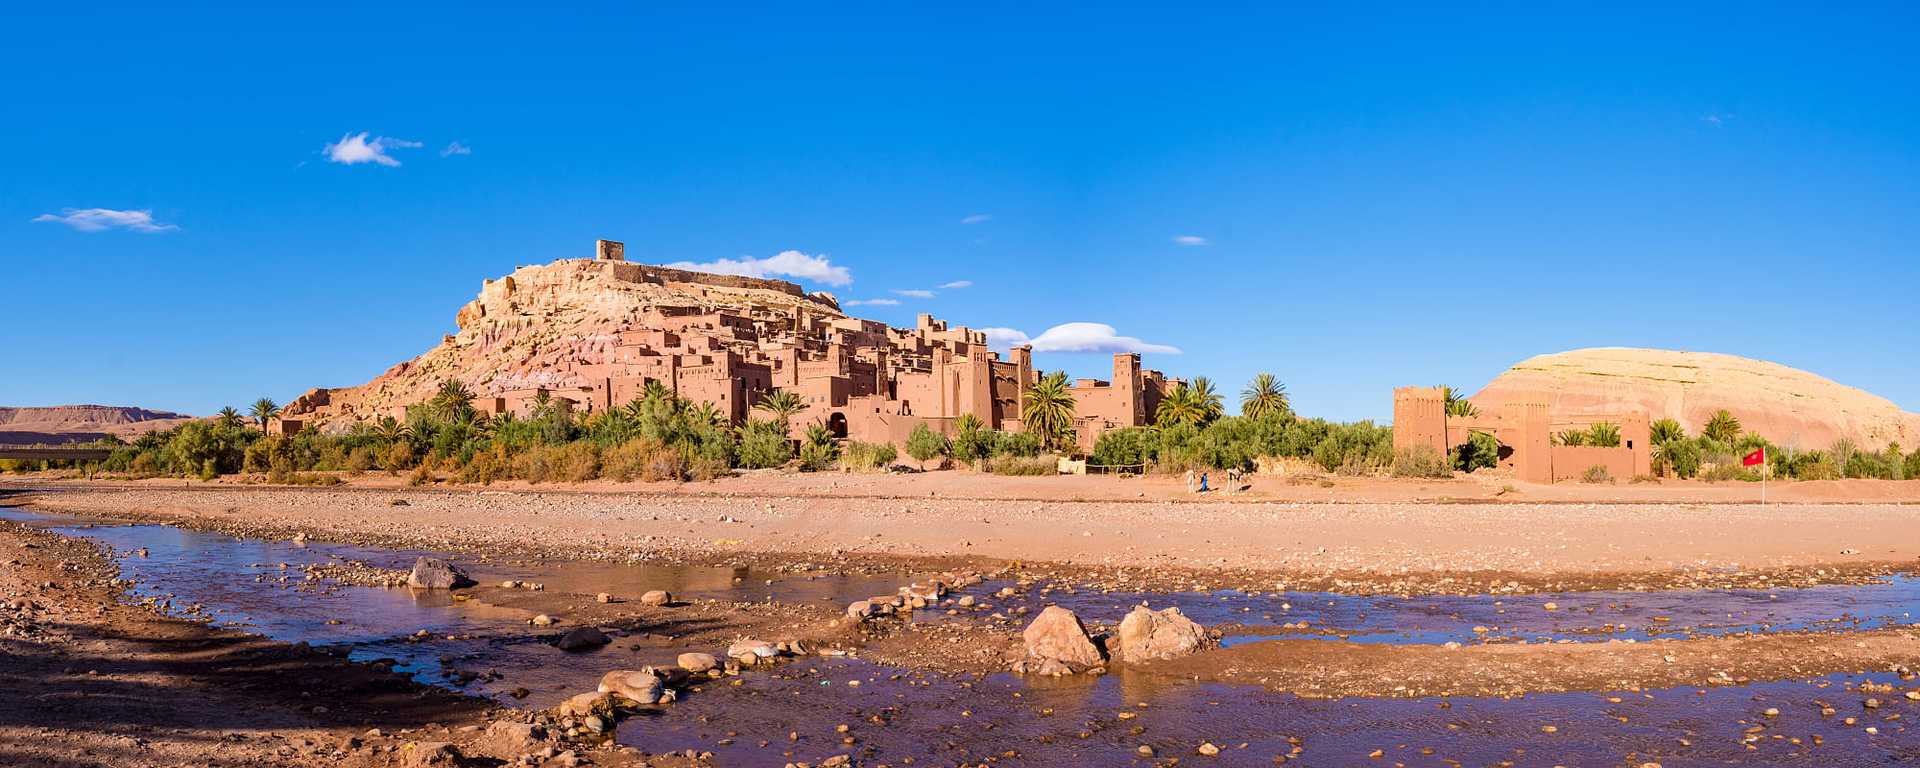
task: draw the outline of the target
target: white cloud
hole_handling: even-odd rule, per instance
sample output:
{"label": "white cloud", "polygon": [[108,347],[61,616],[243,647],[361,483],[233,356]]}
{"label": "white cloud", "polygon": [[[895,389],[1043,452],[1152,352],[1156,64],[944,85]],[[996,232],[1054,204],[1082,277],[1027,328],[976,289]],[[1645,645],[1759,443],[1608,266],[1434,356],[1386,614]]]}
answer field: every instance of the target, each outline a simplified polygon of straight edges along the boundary
{"label": "white cloud", "polygon": [[991,214],[973,214],[967,216],[960,220],[960,223],[968,225],[983,223],[992,219]]}
{"label": "white cloud", "polygon": [[1730,113],[1713,113],[1701,117],[1699,121],[1718,127],[1723,126],[1725,122],[1732,120],[1736,116]]}
{"label": "white cloud", "polygon": [[911,298],[926,299],[932,298],[936,295],[934,291],[923,289],[893,289],[891,292],[897,295],[903,296]]}
{"label": "white cloud", "polygon": [[471,155],[472,151],[470,147],[457,140],[448,144],[440,153],[441,157],[448,157],[456,155]]}
{"label": "white cloud", "polygon": [[176,230],[176,225],[159,223],[154,220],[150,209],[136,210],[118,210],[99,208],[86,209],[63,209],[61,215],[43,214],[33,218],[32,222],[47,222],[64,224],[78,231],[94,232],[117,228],[146,233],[155,233]]}
{"label": "white cloud", "polygon": [[1001,327],[978,329],[986,335],[989,346],[1003,349],[1030,343],[1035,352],[1089,353],[1108,353],[1131,352],[1167,354],[1180,354],[1181,350],[1172,346],[1147,342],[1138,338],[1118,335],[1114,326],[1090,322],[1070,322],[1051,327],[1037,337],[1030,337],[1016,329]]}
{"label": "white cloud", "polygon": [[387,137],[369,137],[369,131],[356,134],[345,134],[339,142],[327,144],[324,151],[329,161],[349,165],[372,162],[384,166],[395,167],[402,163],[386,153],[391,149],[420,148],[423,143]]}
{"label": "white cloud", "polygon": [[1179,245],[1193,247],[1207,245],[1209,242],[1207,238],[1194,235],[1181,235],[1173,238],[1173,242]]}
{"label": "white cloud", "polygon": [[997,327],[975,329],[986,335],[986,342],[990,347],[1000,349],[1009,349],[1013,347],[1029,343],[1031,339],[1025,333],[1013,328]]}
{"label": "white cloud", "polygon": [[745,257],[738,259],[720,259],[707,263],[677,262],[664,265],[670,268],[759,278],[790,277],[835,286],[848,286],[853,282],[848,268],[832,265],[826,255],[810,256],[795,250],[788,250],[764,259]]}
{"label": "white cloud", "polygon": [[876,299],[858,300],[851,300],[842,302],[842,306],[898,306],[901,302],[895,299],[881,298]]}
{"label": "white cloud", "polygon": [[972,287],[973,282],[969,280],[959,280],[942,284],[939,287],[943,289],[962,289]]}

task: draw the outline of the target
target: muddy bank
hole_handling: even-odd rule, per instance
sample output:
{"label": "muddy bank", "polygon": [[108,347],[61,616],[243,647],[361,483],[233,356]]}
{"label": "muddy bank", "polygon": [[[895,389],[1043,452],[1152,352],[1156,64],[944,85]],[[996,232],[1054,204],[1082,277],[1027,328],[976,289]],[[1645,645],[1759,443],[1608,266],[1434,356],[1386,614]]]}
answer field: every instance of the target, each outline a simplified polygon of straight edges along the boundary
{"label": "muddy bank", "polygon": [[1168,504],[794,497],[750,498],[593,494],[363,490],[144,490],[64,490],[11,497],[51,510],[159,521],[268,538],[306,532],[317,539],[527,557],[748,566],[793,572],[991,569],[1018,562],[1038,577],[1157,590],[1287,590],[1398,594],[1508,594],[1605,589],[1764,589],[1858,582],[1910,571],[1920,562],[1920,509],[1885,505],[1729,507],[1686,505],[1536,506],[1455,504],[1315,505],[1263,503]]}
{"label": "muddy bank", "polygon": [[[124,604],[115,566],[89,543],[0,520],[0,656],[0,690],[0,765],[97,767],[207,765],[289,766],[384,766],[405,764],[420,744],[449,743],[475,757],[501,754],[485,737],[490,723],[528,717],[487,701],[420,684],[380,666],[351,662],[339,650],[276,642],[255,635],[158,614],[148,606]],[[592,752],[600,765],[686,765],[680,757],[647,758],[629,750],[609,749]]]}

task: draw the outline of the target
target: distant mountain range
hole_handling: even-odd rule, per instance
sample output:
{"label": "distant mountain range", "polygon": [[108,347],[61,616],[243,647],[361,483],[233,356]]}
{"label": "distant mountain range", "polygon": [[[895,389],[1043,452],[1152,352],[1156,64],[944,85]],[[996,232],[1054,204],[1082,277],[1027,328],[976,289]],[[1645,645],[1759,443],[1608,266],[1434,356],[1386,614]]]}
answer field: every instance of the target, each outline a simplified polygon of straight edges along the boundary
{"label": "distant mountain range", "polygon": [[0,407],[0,444],[55,444],[90,441],[108,436],[131,439],[147,432],[167,429],[195,418],[185,414],[126,406],[92,405],[88,404],[41,407]]}

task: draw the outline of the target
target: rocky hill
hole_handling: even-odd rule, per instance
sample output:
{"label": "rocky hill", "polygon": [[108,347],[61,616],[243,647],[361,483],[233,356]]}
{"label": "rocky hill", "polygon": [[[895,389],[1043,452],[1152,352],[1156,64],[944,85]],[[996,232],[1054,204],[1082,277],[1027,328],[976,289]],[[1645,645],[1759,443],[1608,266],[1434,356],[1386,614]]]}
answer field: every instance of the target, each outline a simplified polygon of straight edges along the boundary
{"label": "rocky hill", "polygon": [[789,317],[799,313],[830,319],[844,317],[834,296],[807,292],[790,282],[685,271],[630,262],[566,258],[546,265],[523,266],[504,277],[484,281],[478,296],[456,312],[457,331],[417,357],[399,363],[362,386],[313,389],[286,406],[283,417],[306,419],[318,426],[371,420],[426,400],[444,381],[459,380],[478,396],[496,396],[514,389],[575,387],[590,383],[585,368],[613,363],[620,345],[619,333],[642,324],[644,318],[663,312],[705,312],[726,307],[745,317]]}
{"label": "rocky hill", "polygon": [[1497,411],[1503,402],[1542,399],[1559,413],[1597,415],[1644,408],[1652,419],[1674,418],[1696,433],[1715,411],[1724,408],[1739,418],[1744,428],[1765,436],[1779,445],[1809,449],[1824,447],[1845,436],[1863,447],[1879,448],[1894,440],[1909,448],[1920,444],[1920,415],[1902,410],[1891,401],[1808,372],[1773,363],[1724,354],[1629,348],[1589,348],[1532,357],[1510,368],[1469,399],[1484,411]]}
{"label": "rocky hill", "polygon": [[166,429],[193,418],[184,414],[124,406],[88,405],[65,405],[45,407],[0,407],[0,444],[25,444],[83,442],[109,435],[127,439],[149,432]]}

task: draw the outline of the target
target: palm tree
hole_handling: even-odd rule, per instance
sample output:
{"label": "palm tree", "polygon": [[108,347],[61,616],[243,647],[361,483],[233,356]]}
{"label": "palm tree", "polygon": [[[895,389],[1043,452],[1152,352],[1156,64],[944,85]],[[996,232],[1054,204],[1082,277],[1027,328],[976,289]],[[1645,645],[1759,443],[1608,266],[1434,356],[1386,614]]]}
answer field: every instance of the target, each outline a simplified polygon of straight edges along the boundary
{"label": "palm tree", "polygon": [[1241,408],[1243,417],[1258,419],[1269,414],[1282,413],[1290,410],[1290,402],[1284,385],[1273,374],[1264,372],[1256,375],[1242,393]]}
{"label": "palm tree", "polygon": [[374,432],[384,441],[390,443],[407,438],[410,434],[410,427],[391,416],[382,416],[374,425]]}
{"label": "palm tree", "polygon": [[1710,418],[1703,429],[1703,435],[1708,438],[1717,442],[1730,445],[1741,434],[1741,425],[1738,419],[1725,409],[1721,409]]}
{"label": "palm tree", "polygon": [[1042,375],[1025,393],[1022,414],[1026,430],[1040,437],[1044,441],[1056,445],[1072,432],[1077,403],[1069,390],[1064,370]]}
{"label": "palm tree", "polygon": [[723,416],[714,404],[710,402],[702,402],[690,409],[690,415],[695,423],[717,426],[724,426],[728,420]]}
{"label": "palm tree", "polygon": [[1619,447],[1621,443],[1621,433],[1617,425],[1606,422],[1601,422],[1590,425],[1585,444],[1600,447]]}
{"label": "palm tree", "polygon": [[281,412],[280,406],[270,399],[263,397],[256,401],[252,406],[250,413],[251,417],[258,423],[261,430],[265,433],[269,421],[278,417]]}
{"label": "palm tree", "polygon": [[1200,426],[1205,420],[1205,408],[1193,389],[1184,382],[1178,384],[1164,395],[1157,406],[1155,414],[1156,424],[1163,428],[1180,425]]}
{"label": "palm tree", "polygon": [[1200,408],[1203,418],[1201,424],[1209,423],[1224,415],[1223,398],[1217,391],[1209,378],[1202,376],[1194,379],[1190,386],[1192,394]]}
{"label": "palm tree", "polygon": [[1653,444],[1657,446],[1677,440],[1685,439],[1685,429],[1681,423],[1671,418],[1661,418],[1650,425],[1650,438]]}
{"label": "palm tree", "polygon": [[441,413],[450,415],[470,409],[475,395],[458,379],[446,379],[439,387],[431,402]]}
{"label": "palm tree", "polygon": [[1461,418],[1473,418],[1479,416],[1477,407],[1454,389],[1446,384],[1436,387],[1442,391],[1446,416]]}
{"label": "palm tree", "polygon": [[234,407],[228,406],[223,408],[218,412],[217,419],[217,425],[224,429],[232,429],[238,427],[242,422],[241,414]]}
{"label": "palm tree", "polygon": [[1576,430],[1570,430],[1558,434],[1554,438],[1558,445],[1567,446],[1581,446],[1587,444],[1588,434],[1586,431]]}
{"label": "palm tree", "polygon": [[797,394],[789,390],[777,390],[764,393],[753,409],[769,413],[782,427],[784,432],[793,416],[806,410],[806,404]]}

